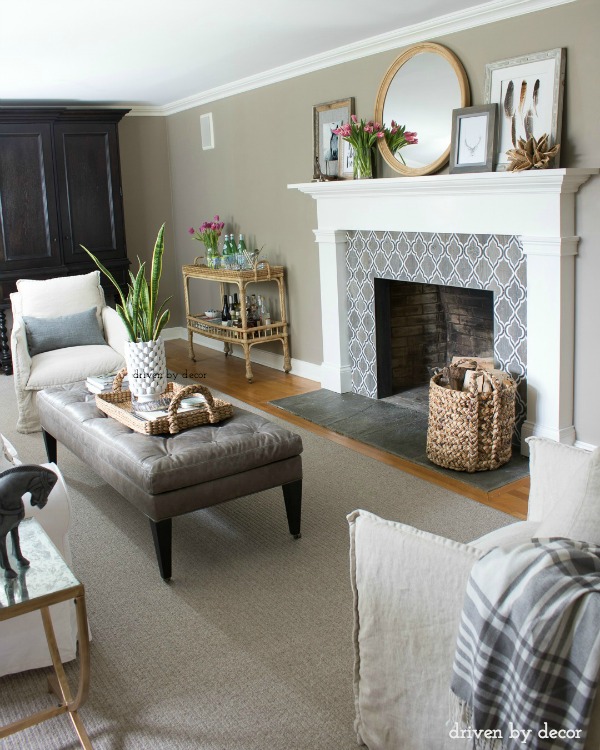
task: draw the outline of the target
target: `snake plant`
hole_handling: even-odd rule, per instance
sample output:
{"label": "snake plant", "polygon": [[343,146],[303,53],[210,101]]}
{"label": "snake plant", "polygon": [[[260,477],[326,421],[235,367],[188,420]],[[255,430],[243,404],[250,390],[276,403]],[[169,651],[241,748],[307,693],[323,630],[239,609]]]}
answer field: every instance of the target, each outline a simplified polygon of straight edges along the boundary
{"label": "snake plant", "polygon": [[170,311],[164,307],[171,297],[158,306],[158,296],[159,284],[162,272],[162,261],[164,249],[164,231],[164,222],[158,233],[153,252],[149,284],[146,278],[146,263],[138,258],[139,268],[135,275],[129,270],[130,282],[126,296],[111,273],[85,246],[80,245],[92,259],[101,272],[111,281],[118,293],[121,303],[116,305],[116,311],[126,327],[130,340],[136,342],[156,340],[169,319]]}

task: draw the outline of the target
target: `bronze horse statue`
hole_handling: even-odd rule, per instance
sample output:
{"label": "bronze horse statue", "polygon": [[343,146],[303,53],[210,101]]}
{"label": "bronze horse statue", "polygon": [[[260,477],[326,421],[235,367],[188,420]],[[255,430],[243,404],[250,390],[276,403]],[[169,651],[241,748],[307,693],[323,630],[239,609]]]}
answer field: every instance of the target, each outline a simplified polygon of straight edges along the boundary
{"label": "bronze horse statue", "polygon": [[16,578],[17,575],[10,565],[7,552],[6,539],[10,531],[15,556],[20,565],[24,567],[29,566],[29,561],[22,555],[18,531],[18,525],[25,515],[25,511],[22,496],[26,493],[31,493],[31,505],[43,508],[46,504],[50,493],[58,480],[57,475],[52,471],[39,465],[22,465],[6,470],[0,474],[0,565],[4,570],[5,578]]}

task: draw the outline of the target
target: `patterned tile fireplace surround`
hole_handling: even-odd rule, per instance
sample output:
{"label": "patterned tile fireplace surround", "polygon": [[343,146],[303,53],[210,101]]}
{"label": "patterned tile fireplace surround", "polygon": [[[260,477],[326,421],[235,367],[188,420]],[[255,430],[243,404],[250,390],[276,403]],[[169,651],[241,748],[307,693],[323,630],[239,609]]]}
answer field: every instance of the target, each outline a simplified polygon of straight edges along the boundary
{"label": "patterned tile fireplace surround", "polygon": [[597,169],[559,169],[515,174],[502,172],[289,185],[316,199],[318,224],[315,234],[319,249],[323,340],[322,387],[340,393],[351,391],[377,398],[377,373],[375,343],[374,278],[379,278],[491,290],[494,294],[494,356],[501,367],[512,372],[521,383],[518,410],[522,426],[522,438],[538,434],[570,445],[576,439],[573,412],[574,279],[578,237],[574,236],[576,191]]}
{"label": "patterned tile fireplace surround", "polygon": [[[517,237],[428,233],[353,231],[348,233],[348,248],[346,256],[349,347],[351,362],[352,391],[376,399],[378,392],[375,340],[374,279],[379,278],[447,286],[491,290],[494,294],[494,356],[499,366],[513,375],[519,384],[517,403],[517,423],[520,427],[526,416],[526,265],[522,247]],[[462,352],[473,357],[478,352]]]}

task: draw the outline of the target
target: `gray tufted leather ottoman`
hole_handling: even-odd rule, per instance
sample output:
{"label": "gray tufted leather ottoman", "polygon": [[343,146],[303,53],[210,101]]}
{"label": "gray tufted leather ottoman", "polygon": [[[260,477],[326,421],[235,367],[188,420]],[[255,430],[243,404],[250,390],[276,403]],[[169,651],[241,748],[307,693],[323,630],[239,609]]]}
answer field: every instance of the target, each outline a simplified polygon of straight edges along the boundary
{"label": "gray tufted leather ottoman", "polygon": [[282,486],[289,531],[297,539],[300,535],[302,479],[302,442],[299,436],[257,415],[234,407],[234,416],[218,425],[207,425],[186,430],[175,435],[151,436],[137,433],[96,409],[95,398],[82,384],[46,388],[38,394],[38,408],[49,461],[57,462],[57,441],[64,445],[149,518],[161,575],[165,579],[171,578],[171,557],[172,517],[180,515],[277,486]]}

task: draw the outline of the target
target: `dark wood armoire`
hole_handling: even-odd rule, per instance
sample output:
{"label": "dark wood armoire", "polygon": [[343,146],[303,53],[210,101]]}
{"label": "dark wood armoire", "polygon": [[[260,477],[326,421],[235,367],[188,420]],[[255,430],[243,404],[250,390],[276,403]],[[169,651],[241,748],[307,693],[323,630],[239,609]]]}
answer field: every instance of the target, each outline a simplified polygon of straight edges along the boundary
{"label": "dark wood armoire", "polygon": [[[123,286],[127,284],[129,264],[126,247],[119,158],[118,123],[129,110],[119,109],[79,109],[67,107],[0,107],[0,354],[4,371],[11,372],[10,354],[8,349],[5,315],[10,293],[15,290],[15,283],[19,278],[40,279],[86,273],[96,268],[80,245],[85,245],[97,256]],[[113,289],[103,277],[108,297],[112,297]]]}

